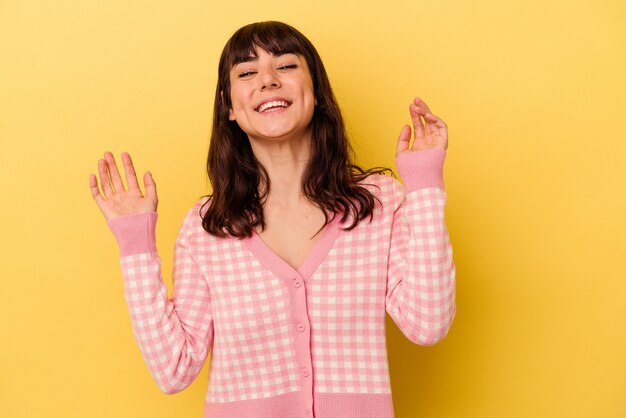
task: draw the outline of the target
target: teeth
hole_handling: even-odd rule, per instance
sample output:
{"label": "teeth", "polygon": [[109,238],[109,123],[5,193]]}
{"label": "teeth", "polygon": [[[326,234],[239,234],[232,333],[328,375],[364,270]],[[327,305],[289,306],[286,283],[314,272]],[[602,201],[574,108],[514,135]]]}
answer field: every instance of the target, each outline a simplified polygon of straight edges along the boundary
{"label": "teeth", "polygon": [[271,101],[265,103],[260,106],[256,111],[260,113],[263,112],[267,109],[273,107],[279,107],[277,106],[284,107],[288,107],[289,103],[285,101]]}

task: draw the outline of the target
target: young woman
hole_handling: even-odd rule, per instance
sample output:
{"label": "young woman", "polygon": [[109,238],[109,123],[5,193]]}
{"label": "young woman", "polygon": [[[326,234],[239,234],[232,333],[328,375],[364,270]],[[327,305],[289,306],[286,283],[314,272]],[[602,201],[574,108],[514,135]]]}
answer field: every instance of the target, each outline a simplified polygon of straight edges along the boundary
{"label": "young woman", "polygon": [[98,162],[100,185],[95,175],[89,176],[92,194],[118,241],[127,299],[134,333],[147,365],[161,390],[169,394],[183,390],[196,378],[211,350],[208,390],[205,399],[205,417],[330,418],[393,417],[385,334],[385,311],[412,342],[432,346],[447,334],[455,314],[455,269],[444,217],[445,198],[443,168],[447,145],[447,126],[417,97],[409,106],[415,134],[411,145],[411,126],[404,126],[398,139],[396,163],[405,185],[376,169],[364,170],[351,163],[349,145],[341,115],[319,55],[311,43],[293,27],[277,22],[262,22],[240,28],[227,43],[220,58],[211,141],[207,167],[214,193],[200,200],[186,215],[176,242],[171,300],[162,279],[155,241],[157,198],[155,183],[150,173],[144,175],[145,196],[140,190],[130,155],[121,154],[128,186],[126,190],[111,152]]}

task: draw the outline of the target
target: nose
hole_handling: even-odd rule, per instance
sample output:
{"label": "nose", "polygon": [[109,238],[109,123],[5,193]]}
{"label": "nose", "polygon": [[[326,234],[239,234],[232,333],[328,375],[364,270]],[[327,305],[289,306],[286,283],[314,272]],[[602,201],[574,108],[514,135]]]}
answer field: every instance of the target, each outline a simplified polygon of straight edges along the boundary
{"label": "nose", "polygon": [[280,81],[276,72],[273,68],[265,70],[261,73],[259,78],[260,82],[260,90],[264,90],[276,88],[280,86]]}

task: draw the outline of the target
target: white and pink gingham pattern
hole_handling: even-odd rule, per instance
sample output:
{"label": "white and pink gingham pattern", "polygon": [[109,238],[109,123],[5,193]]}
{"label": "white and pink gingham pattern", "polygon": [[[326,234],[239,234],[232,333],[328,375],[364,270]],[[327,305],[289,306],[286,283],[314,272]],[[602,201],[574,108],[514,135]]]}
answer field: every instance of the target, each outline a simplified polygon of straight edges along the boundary
{"label": "white and pink gingham pattern", "polygon": [[[422,169],[427,174],[408,184],[406,193],[400,183],[388,176],[370,176],[366,185],[381,201],[371,222],[364,221],[351,231],[342,230],[337,219],[326,227],[311,254],[299,269],[293,269],[269,249],[256,234],[251,239],[215,238],[202,229],[199,214],[200,202],[189,211],[176,241],[172,299],[168,299],[167,289],[162,280],[159,259],[154,246],[155,213],[128,216],[111,221],[110,225],[120,244],[125,290],[135,336],[143,356],[158,386],[166,393],[174,393],[184,389],[196,378],[211,350],[209,381],[206,399],[205,416],[246,416],[238,410],[255,411],[260,418],[266,410],[273,409],[272,416],[288,417],[313,416],[324,418],[334,416],[357,417],[344,409],[378,411],[376,416],[393,417],[385,335],[385,311],[391,316],[408,339],[422,345],[433,345],[446,335],[455,315],[455,270],[450,242],[444,220],[446,196],[440,176],[445,153],[427,152],[398,163],[401,171]],[[289,413],[274,415],[281,408]]]}

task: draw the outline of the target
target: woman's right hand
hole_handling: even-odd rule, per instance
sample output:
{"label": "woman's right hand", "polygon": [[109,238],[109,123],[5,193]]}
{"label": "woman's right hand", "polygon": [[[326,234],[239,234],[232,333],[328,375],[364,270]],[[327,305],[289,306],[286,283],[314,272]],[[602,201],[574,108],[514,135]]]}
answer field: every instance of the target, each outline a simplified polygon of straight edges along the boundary
{"label": "woman's right hand", "polygon": [[155,183],[150,172],[146,172],[143,177],[145,189],[145,196],[141,193],[131,158],[128,153],[122,153],[122,157],[128,190],[125,189],[113,155],[109,152],[105,152],[104,159],[98,160],[98,169],[100,180],[101,194],[96,176],[92,173],[89,178],[89,183],[92,195],[107,221],[123,216],[142,213],[156,212],[158,203]]}

